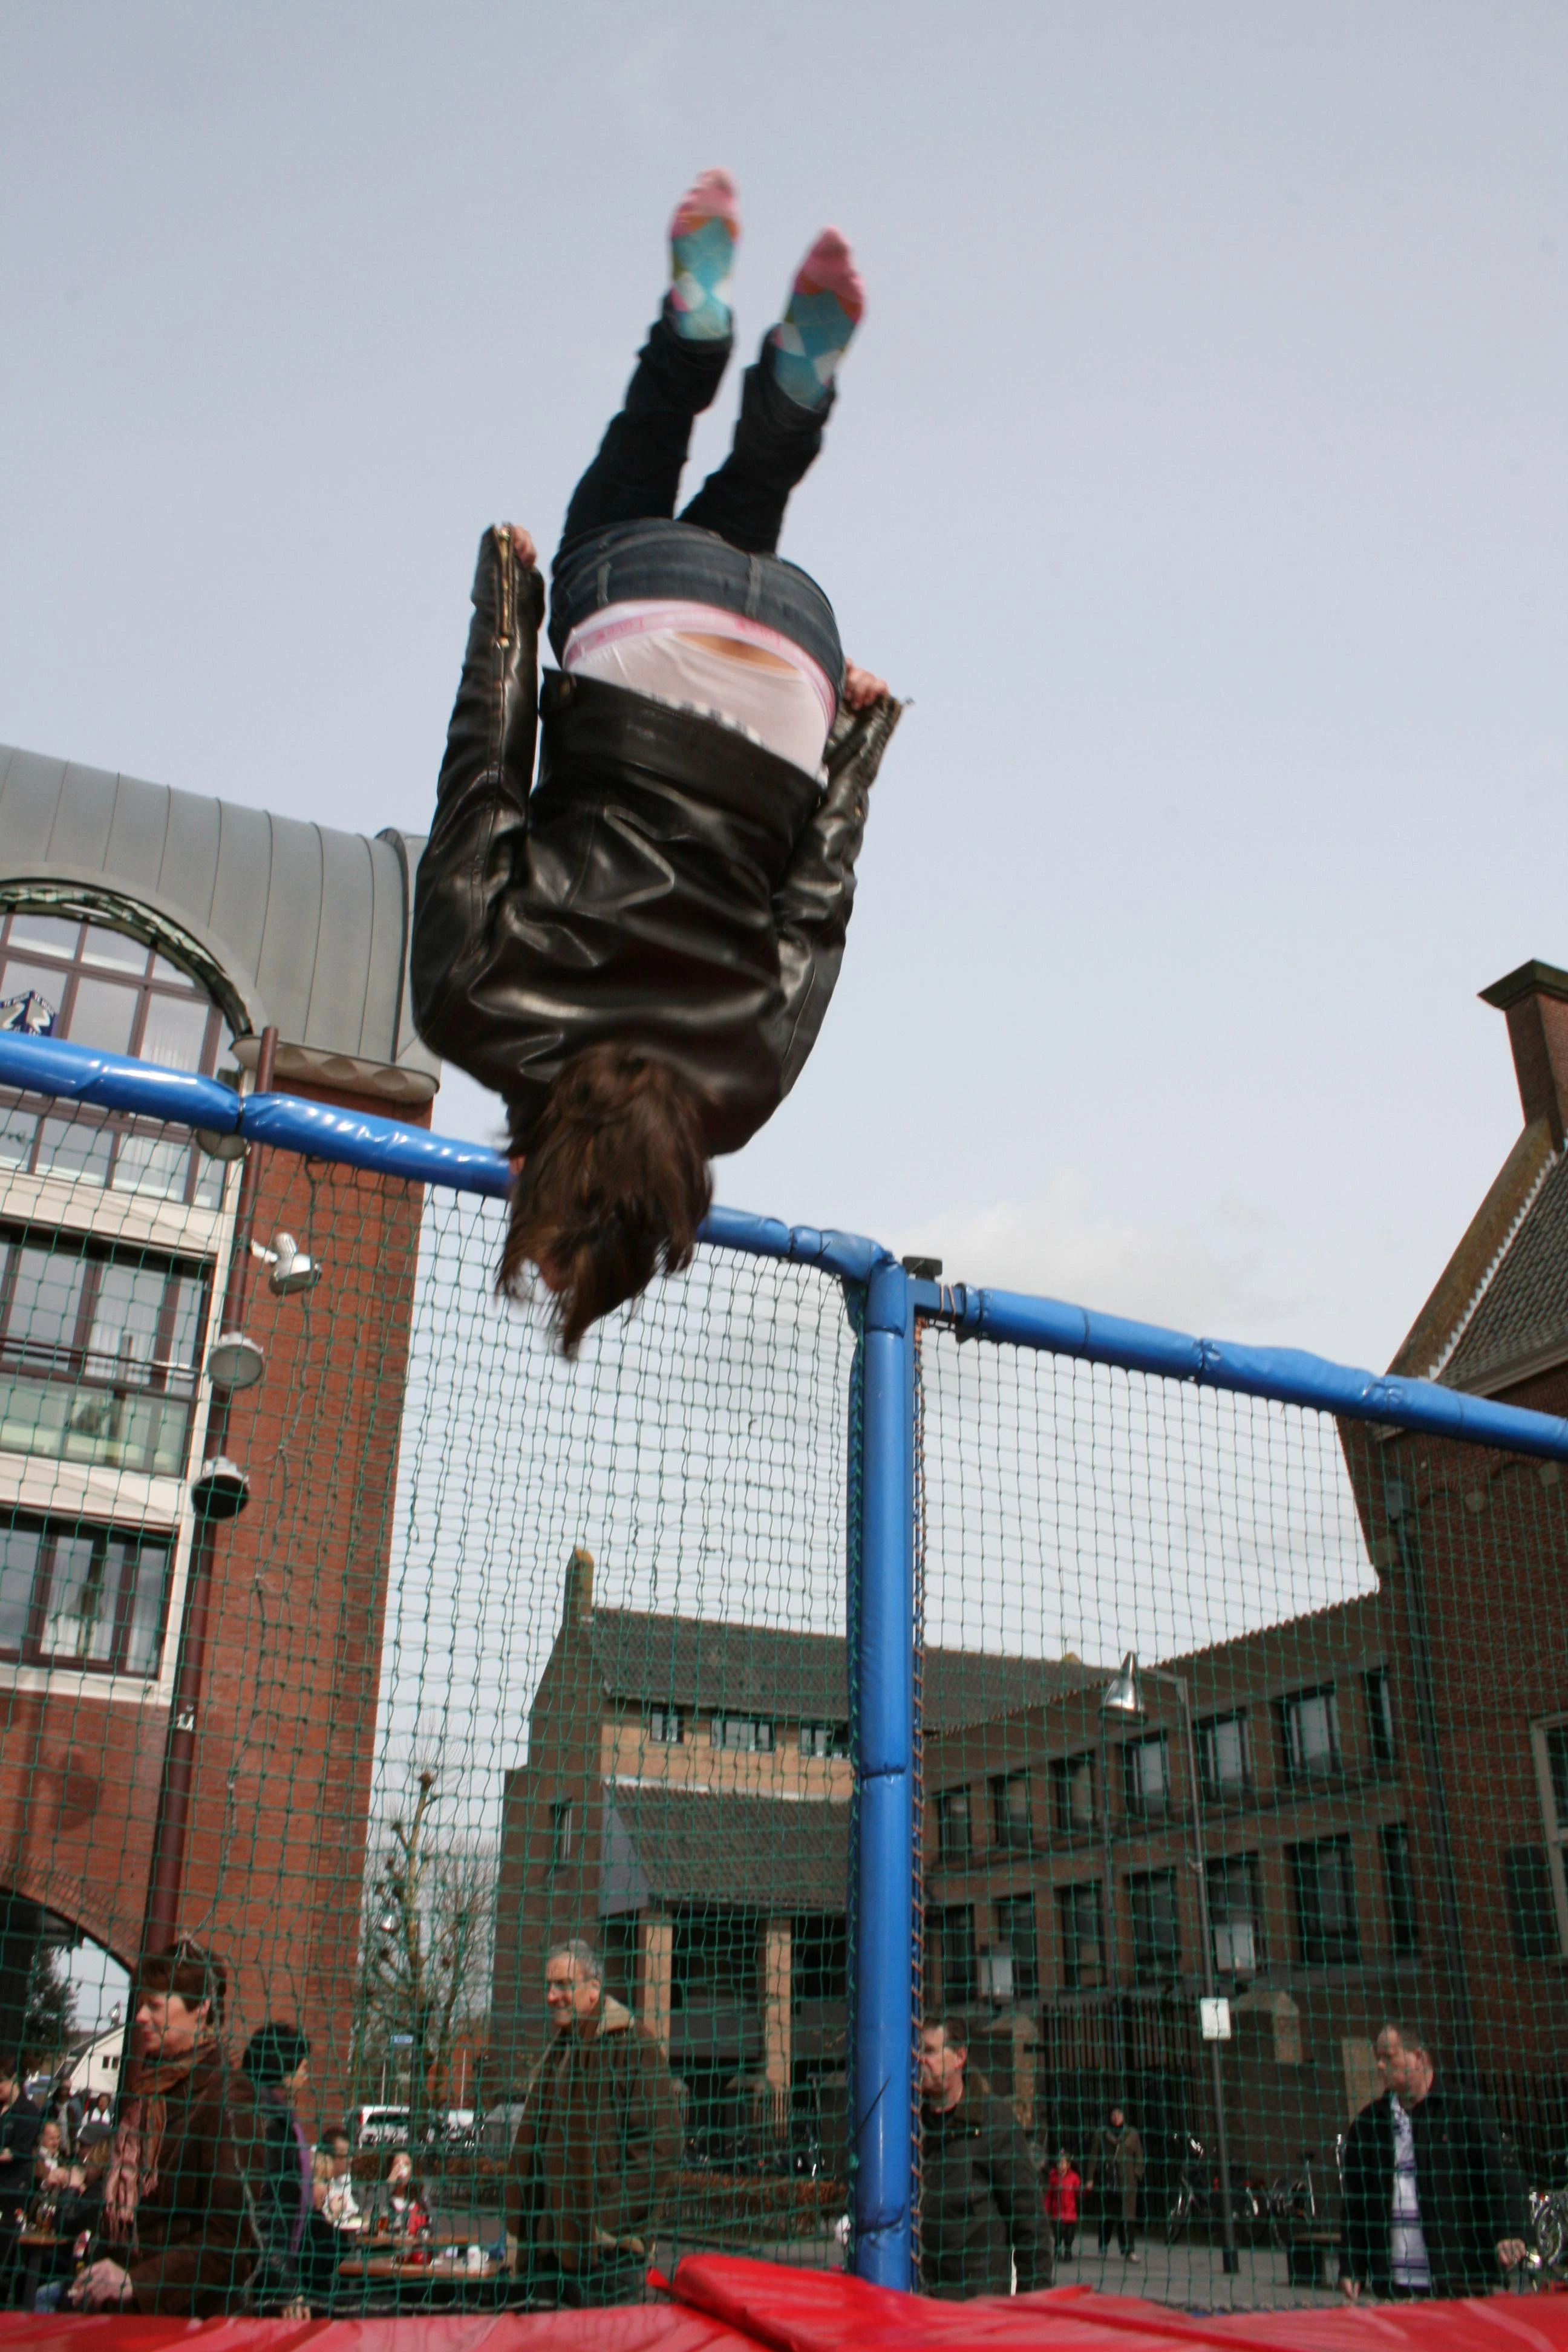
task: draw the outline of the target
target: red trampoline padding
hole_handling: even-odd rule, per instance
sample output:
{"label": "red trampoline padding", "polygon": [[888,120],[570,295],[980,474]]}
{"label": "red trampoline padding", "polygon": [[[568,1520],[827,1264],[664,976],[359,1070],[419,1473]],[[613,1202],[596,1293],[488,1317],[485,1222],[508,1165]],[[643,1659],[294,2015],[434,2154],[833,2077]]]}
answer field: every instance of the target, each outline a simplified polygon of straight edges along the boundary
{"label": "red trampoline padding", "polygon": [[556,2314],[453,2315],[298,2322],[238,2317],[197,2323],[171,2317],[0,2315],[0,2351],[162,2352],[177,2345],[226,2352],[965,2352],[965,2347],[1034,2347],[1036,2352],[1178,2352],[1178,2347],[1209,2347],[1209,2352],[1568,2352],[1568,2295],[1500,2296],[1478,2301],[1200,2315],[1075,2284],[1032,2296],[940,2303],[875,2288],[839,2273],[802,2270],[735,2257],[698,2256],[678,2266],[674,2303]]}
{"label": "red trampoline padding", "polygon": [[195,2352],[756,2352],[755,2342],[716,2316],[691,2305],[659,2304],[597,2310],[543,2314],[460,2314],[291,2321],[277,2318],[216,2318],[202,2322],[170,2317],[0,2315],[1,2352],[163,2352],[176,2346],[195,2347]]}
{"label": "red trampoline padding", "polygon": [[1075,2285],[1027,2296],[941,2303],[876,2288],[841,2273],[798,2270],[735,2257],[692,2256],[678,2265],[673,2286],[679,2300],[711,2314],[772,2352],[967,2352],[967,2347],[1038,2347],[1038,2352],[1176,2352],[1176,2347],[1214,2347],[1214,2352],[1568,2352],[1568,2295],[1499,2296],[1478,2301],[1336,2307],[1206,2316]]}

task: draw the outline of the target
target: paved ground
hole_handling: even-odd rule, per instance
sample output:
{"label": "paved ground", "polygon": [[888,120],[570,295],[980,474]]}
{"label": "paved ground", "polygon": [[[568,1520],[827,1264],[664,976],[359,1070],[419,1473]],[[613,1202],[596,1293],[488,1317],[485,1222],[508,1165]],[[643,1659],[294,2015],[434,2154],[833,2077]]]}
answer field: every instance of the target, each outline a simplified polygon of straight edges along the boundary
{"label": "paved ground", "polygon": [[1238,2248],[1239,2270],[1233,2277],[1224,2272],[1221,2246],[1184,2241],[1168,2248],[1163,2240],[1137,2243],[1138,2262],[1125,2263],[1113,2243],[1102,2256],[1091,2236],[1087,2247],[1080,2233],[1076,2257],[1058,2263],[1058,2284],[1078,2281],[1105,2291],[1142,2295],[1161,2303],[1194,2310],[1333,2305],[1341,2298],[1331,2284],[1316,2290],[1289,2284],[1286,2253],[1268,2245]]}

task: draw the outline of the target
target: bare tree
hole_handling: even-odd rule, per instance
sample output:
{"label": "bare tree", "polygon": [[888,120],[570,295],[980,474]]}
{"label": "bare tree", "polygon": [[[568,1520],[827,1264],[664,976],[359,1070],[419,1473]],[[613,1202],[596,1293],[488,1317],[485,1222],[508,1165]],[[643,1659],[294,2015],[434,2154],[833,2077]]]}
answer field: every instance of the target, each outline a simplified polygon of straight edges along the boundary
{"label": "bare tree", "polygon": [[446,2081],[458,2031],[488,2005],[495,1894],[495,1856],[487,1847],[443,1843],[436,1815],[437,1772],[425,1768],[417,1775],[417,1794],[408,1820],[394,1819],[384,1859],[368,1889],[359,2038],[362,2074],[402,2035],[409,2062],[410,2146],[419,2151],[431,2123],[431,2079]]}

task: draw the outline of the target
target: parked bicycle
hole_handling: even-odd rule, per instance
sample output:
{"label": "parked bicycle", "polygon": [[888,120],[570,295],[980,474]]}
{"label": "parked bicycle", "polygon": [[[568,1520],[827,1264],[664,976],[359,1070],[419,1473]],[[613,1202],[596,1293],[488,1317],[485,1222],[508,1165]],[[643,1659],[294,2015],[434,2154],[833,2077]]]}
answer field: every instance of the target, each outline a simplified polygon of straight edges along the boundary
{"label": "parked bicycle", "polygon": [[[1217,2230],[1223,2226],[1219,2176],[1210,2163],[1203,2143],[1194,2136],[1186,2134],[1181,2171],[1168,2205],[1165,2219],[1166,2244],[1173,2243],[1183,2231],[1197,2223]],[[1251,2181],[1232,2178],[1230,2193],[1231,2210],[1237,2237],[1249,2237],[1254,2233],[1263,2210],[1258,2192]]]}
{"label": "parked bicycle", "polygon": [[1546,2272],[1560,2279],[1568,2277],[1568,2188],[1544,2191],[1532,2188],[1529,2192],[1532,2249],[1531,2269]]}
{"label": "parked bicycle", "polygon": [[[1287,2249],[1303,2233],[1323,2225],[1329,2217],[1324,2193],[1320,2188],[1313,2150],[1303,2151],[1301,2172],[1279,2176],[1268,2189],[1266,2202],[1270,2239],[1277,2248]],[[1342,2166],[1342,2134],[1335,2146],[1336,2167]]]}

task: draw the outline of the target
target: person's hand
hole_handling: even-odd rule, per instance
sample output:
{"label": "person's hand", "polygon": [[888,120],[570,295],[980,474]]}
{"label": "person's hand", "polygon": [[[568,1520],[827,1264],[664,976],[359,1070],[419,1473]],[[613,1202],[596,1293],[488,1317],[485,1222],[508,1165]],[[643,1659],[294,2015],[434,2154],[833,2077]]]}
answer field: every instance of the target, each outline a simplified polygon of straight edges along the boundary
{"label": "person's hand", "polygon": [[889,690],[885,680],[847,661],[843,690],[843,701],[853,710],[865,710],[886,698]]}
{"label": "person's hand", "polygon": [[1342,2274],[1339,2281],[1340,2291],[1346,2300],[1353,2303],[1360,2298],[1362,2292],[1361,2282],[1348,2275]]}
{"label": "person's hand", "polygon": [[531,534],[525,527],[509,524],[505,528],[510,537],[521,565],[526,570],[538,569],[537,549]]}
{"label": "person's hand", "polygon": [[1505,2270],[1512,2270],[1526,2259],[1528,2251],[1525,2243],[1521,2239],[1512,2238],[1499,2242],[1496,2250],[1500,2263]]}
{"label": "person's hand", "polygon": [[101,2258],[90,2265],[71,2288],[68,2300],[79,2307],[89,2310],[121,2309],[133,2301],[133,2292],[128,2273],[118,2263]]}

